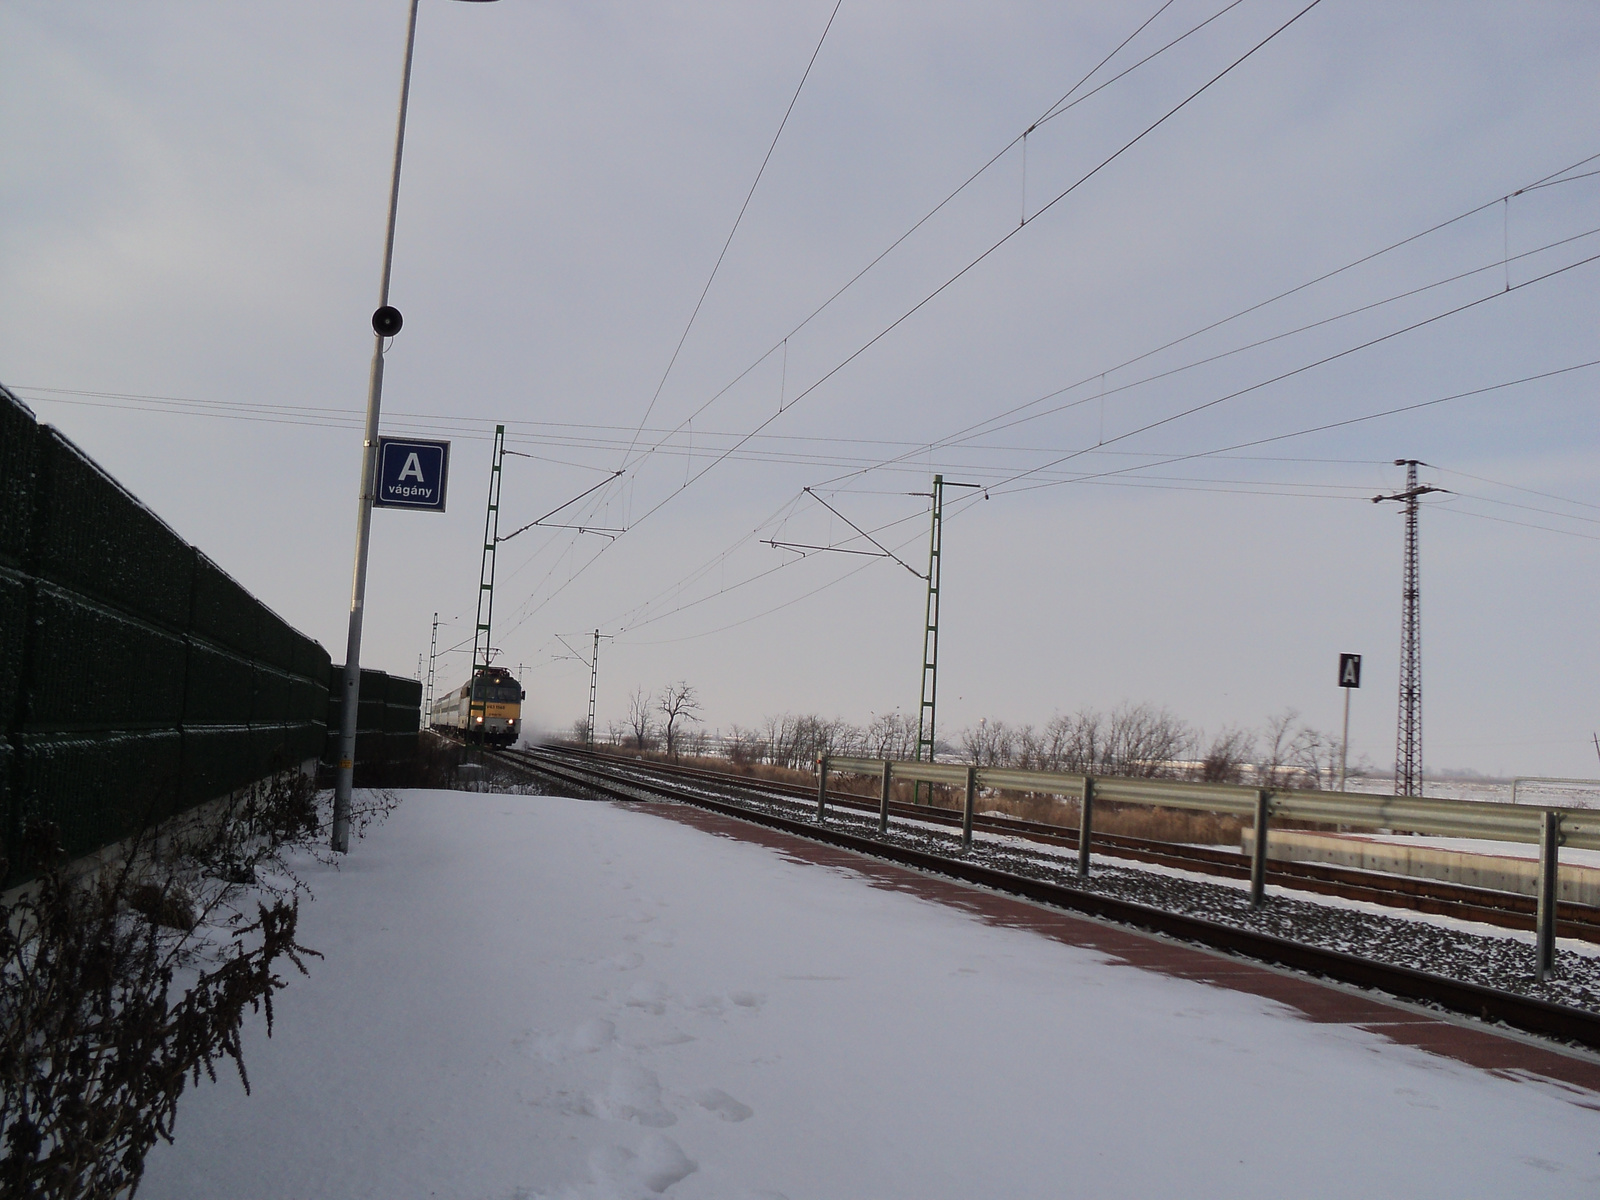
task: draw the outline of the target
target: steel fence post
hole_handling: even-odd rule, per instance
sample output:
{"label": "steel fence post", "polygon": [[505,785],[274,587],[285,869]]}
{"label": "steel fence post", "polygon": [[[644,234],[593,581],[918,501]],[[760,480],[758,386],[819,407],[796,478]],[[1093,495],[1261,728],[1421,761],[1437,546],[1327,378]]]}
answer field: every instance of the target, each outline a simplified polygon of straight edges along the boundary
{"label": "steel fence post", "polygon": [[1555,974],[1556,911],[1559,899],[1558,880],[1558,860],[1560,837],[1561,813],[1547,810],[1541,813],[1540,830],[1540,858],[1536,916],[1536,980],[1541,983]]}
{"label": "steel fence post", "polygon": [[1093,779],[1086,775],[1084,779],[1083,790],[1080,812],[1080,822],[1078,838],[1078,863],[1077,872],[1080,878],[1087,878],[1090,870],[1094,784]]}
{"label": "steel fence post", "polygon": [[976,767],[969,765],[966,769],[965,794],[962,831],[962,845],[963,851],[971,850],[976,788]]}
{"label": "steel fence post", "polygon": [[1250,883],[1250,907],[1259,907],[1264,903],[1267,860],[1268,826],[1271,790],[1261,789],[1257,794],[1255,811],[1254,838]]}
{"label": "steel fence post", "polygon": [[817,818],[819,822],[824,821],[826,816],[826,793],[828,769],[828,755],[821,755],[818,760]]}
{"label": "steel fence post", "polygon": [[883,761],[881,773],[880,807],[878,832],[880,836],[886,835],[888,829],[889,811],[891,788],[891,763],[888,759]]}

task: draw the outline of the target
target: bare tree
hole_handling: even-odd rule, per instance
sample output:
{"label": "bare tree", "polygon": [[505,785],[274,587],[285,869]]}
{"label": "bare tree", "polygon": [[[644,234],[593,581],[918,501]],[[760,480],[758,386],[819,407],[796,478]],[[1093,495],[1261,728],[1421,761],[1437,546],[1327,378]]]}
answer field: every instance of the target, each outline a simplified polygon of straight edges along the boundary
{"label": "bare tree", "polygon": [[759,750],[759,736],[753,731],[735,724],[730,726],[730,732],[723,740],[725,754],[733,763],[742,765],[756,760],[760,757]]}
{"label": "bare tree", "polygon": [[1046,726],[1043,739],[1046,758],[1052,768],[1078,774],[1102,773],[1102,748],[1105,742],[1104,723],[1102,715],[1090,708],[1071,715],[1057,714]]}
{"label": "bare tree", "polygon": [[915,752],[917,732],[916,726],[909,717],[896,711],[875,716],[862,735],[863,748],[872,757],[892,759],[910,759]]}
{"label": "bare tree", "polygon": [[1199,771],[1200,781],[1212,783],[1237,783],[1241,781],[1244,767],[1253,758],[1254,738],[1248,731],[1235,728],[1224,728],[1210,742],[1201,757]]}
{"label": "bare tree", "polygon": [[1295,773],[1290,764],[1296,738],[1294,726],[1300,714],[1294,708],[1286,708],[1279,712],[1268,716],[1264,725],[1257,767],[1257,779],[1262,787],[1289,787],[1289,776]]}
{"label": "bare tree", "polygon": [[651,700],[649,694],[642,688],[636,688],[630,697],[628,722],[636,749],[642,751],[649,748],[652,743]]}
{"label": "bare tree", "polygon": [[1057,714],[1038,735],[1029,727],[1013,735],[1013,757],[1026,765],[1081,774],[1165,777],[1181,773],[1196,738],[1193,729],[1165,708],[1125,703],[1107,715],[1088,707],[1070,715]]}
{"label": "bare tree", "polygon": [[657,702],[658,709],[665,717],[664,731],[666,752],[673,757],[677,757],[679,723],[696,723],[700,721],[698,714],[700,705],[695,689],[682,680],[665,686]]}
{"label": "bare tree", "polygon": [[1012,765],[1027,770],[1048,770],[1045,754],[1045,738],[1029,723],[1014,731],[1013,739]]}
{"label": "bare tree", "polygon": [[1296,735],[1291,754],[1291,762],[1299,770],[1293,785],[1311,789],[1321,789],[1325,780],[1331,785],[1336,775],[1339,750],[1339,738],[1303,725]]}
{"label": "bare tree", "polygon": [[1125,703],[1111,713],[1108,724],[1108,764],[1115,774],[1139,777],[1159,777],[1175,775],[1193,740],[1193,733],[1187,725],[1164,708],[1158,709],[1143,703],[1135,705]]}
{"label": "bare tree", "polygon": [[1013,756],[1014,734],[1002,721],[990,721],[983,717],[977,726],[963,731],[960,736],[960,746],[962,755],[975,766],[1010,766]]}

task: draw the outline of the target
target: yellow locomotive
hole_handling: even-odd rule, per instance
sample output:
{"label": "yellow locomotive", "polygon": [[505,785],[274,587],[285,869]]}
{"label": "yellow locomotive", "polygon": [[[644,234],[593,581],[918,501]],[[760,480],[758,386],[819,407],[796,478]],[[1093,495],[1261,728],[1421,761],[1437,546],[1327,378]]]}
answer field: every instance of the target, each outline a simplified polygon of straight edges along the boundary
{"label": "yellow locomotive", "polygon": [[432,729],[469,741],[511,746],[521,734],[521,703],[525,698],[525,693],[513,675],[505,669],[491,666],[477,671],[472,680],[435,700],[431,717]]}

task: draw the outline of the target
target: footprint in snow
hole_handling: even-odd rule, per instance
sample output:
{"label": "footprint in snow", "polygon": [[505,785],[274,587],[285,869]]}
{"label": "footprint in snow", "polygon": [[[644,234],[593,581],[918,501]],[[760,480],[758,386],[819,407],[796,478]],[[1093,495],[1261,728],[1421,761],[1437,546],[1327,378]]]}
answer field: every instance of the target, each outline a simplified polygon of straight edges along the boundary
{"label": "footprint in snow", "polygon": [[628,1121],[649,1127],[662,1128],[676,1123],[676,1117],[662,1105],[660,1083],[655,1073],[635,1063],[619,1063],[613,1070],[606,1091],[595,1099],[593,1107],[597,1114],[621,1121]]}
{"label": "footprint in snow", "polygon": [[597,961],[596,965],[603,968],[610,968],[619,971],[633,970],[642,965],[644,958],[637,952],[632,950]]}
{"label": "footprint in snow", "polygon": [[601,1018],[594,1018],[579,1025],[570,1035],[572,1048],[580,1053],[592,1053],[602,1049],[611,1044],[615,1038],[615,1027],[612,1021]]}
{"label": "footprint in snow", "polygon": [[658,1016],[665,1014],[668,990],[663,983],[641,981],[632,985],[625,994],[624,1003],[626,1007],[639,1009]]}
{"label": "footprint in snow", "polygon": [[615,1026],[610,1020],[596,1018],[585,1022],[570,1031],[536,1035],[521,1043],[523,1052],[551,1063],[561,1062],[575,1054],[593,1053],[607,1047],[615,1041]]}
{"label": "footprint in snow", "polygon": [[646,1136],[635,1152],[619,1145],[597,1149],[590,1157],[590,1167],[595,1184],[616,1195],[626,1194],[625,1189],[643,1188],[654,1194],[660,1194],[698,1169],[698,1164],[686,1156],[678,1144],[664,1135],[653,1133]]}
{"label": "footprint in snow", "polygon": [[639,1051],[647,1051],[690,1043],[696,1040],[694,1036],[677,1029],[672,1029],[658,1036],[632,1039],[623,1044],[629,1049]]}
{"label": "footprint in snow", "polygon": [[768,998],[763,994],[745,990],[736,990],[722,995],[710,995],[697,998],[692,1007],[698,1011],[710,1016],[721,1016],[726,1010],[726,1005],[730,1003],[736,1007],[745,1009],[752,1012],[759,1011]]}
{"label": "footprint in snow", "polygon": [[755,1114],[752,1109],[718,1088],[707,1088],[693,1094],[692,1099],[703,1108],[725,1121],[735,1123],[744,1121]]}

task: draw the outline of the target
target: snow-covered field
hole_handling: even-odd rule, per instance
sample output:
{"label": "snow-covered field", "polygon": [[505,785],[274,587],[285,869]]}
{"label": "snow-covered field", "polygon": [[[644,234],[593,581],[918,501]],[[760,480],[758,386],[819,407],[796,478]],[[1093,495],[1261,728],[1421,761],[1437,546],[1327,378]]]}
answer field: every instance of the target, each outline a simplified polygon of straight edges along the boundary
{"label": "snow-covered field", "polygon": [[208,1199],[642,1197],[815,1200],[1051,1197],[1592,1196],[1600,1193],[1600,1113],[1547,1086],[1495,1077],[1346,1026],[1311,1024],[1268,1000],[1113,964],[1102,955],[1011,929],[751,844],[712,836],[640,810],[560,798],[413,791],[391,820],[357,845],[338,871],[305,866],[317,899],[303,907],[301,941],[326,955],[279,997],[274,1038],[256,1021],[245,1039],[253,1096],[229,1076],[185,1095],[174,1145],[153,1152],[141,1196]]}
{"label": "snow-covered field", "polygon": [[[1600,808],[1600,779],[1590,779],[1582,782],[1567,782],[1531,780],[1520,783],[1516,789],[1515,802],[1519,804],[1573,808]],[[1512,802],[1512,784],[1508,781],[1485,779],[1427,778],[1423,793],[1428,797],[1507,803]],[[1394,790],[1393,779],[1387,776],[1350,777],[1347,786],[1350,792],[1386,795]]]}

